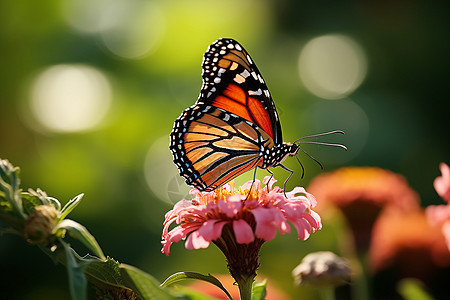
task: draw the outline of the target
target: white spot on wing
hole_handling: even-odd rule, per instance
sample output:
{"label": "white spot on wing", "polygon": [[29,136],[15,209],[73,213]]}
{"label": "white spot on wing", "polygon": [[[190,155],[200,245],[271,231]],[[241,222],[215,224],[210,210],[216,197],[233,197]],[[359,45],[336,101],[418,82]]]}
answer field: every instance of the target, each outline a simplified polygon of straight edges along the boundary
{"label": "white spot on wing", "polygon": [[234,81],[238,83],[239,84],[243,83],[244,81],[245,83],[245,78],[240,75],[241,74],[236,74],[235,79],[234,77]]}
{"label": "white spot on wing", "polygon": [[244,69],[243,73],[242,71],[241,74],[244,78],[247,78],[250,74],[247,69]]}

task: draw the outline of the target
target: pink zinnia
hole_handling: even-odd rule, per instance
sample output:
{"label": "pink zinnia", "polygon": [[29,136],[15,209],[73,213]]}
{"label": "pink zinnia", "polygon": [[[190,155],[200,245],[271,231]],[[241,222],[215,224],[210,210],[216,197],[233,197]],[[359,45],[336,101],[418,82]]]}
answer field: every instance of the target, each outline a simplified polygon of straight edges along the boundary
{"label": "pink zinnia", "polygon": [[[186,239],[185,248],[191,249],[207,248],[211,242],[218,246],[227,258],[229,271],[239,284],[240,278],[254,278],[258,265],[259,250],[263,243],[275,238],[277,230],[282,234],[289,233],[291,229],[287,221],[293,224],[297,231],[299,239],[306,240],[311,233],[322,228],[320,216],[311,209],[316,205],[315,197],[306,192],[304,188],[298,187],[285,194],[281,188],[272,186],[276,180],[267,176],[263,182],[268,186],[262,187],[259,180],[255,180],[252,188],[252,181],[248,182],[238,189],[234,188],[234,182],[225,185],[212,192],[200,192],[196,189],[192,189],[190,193],[196,196],[191,200],[182,200],[176,204],[173,209],[166,214],[162,237],[163,253],[169,256],[171,244]],[[174,222],[179,225],[169,231],[169,226]]]}
{"label": "pink zinnia", "polygon": [[441,198],[447,202],[450,202],[450,168],[448,165],[444,163],[440,163],[440,165],[439,165],[442,176],[437,177],[434,181],[434,188]]}
{"label": "pink zinnia", "polygon": [[437,193],[441,196],[443,200],[447,202],[447,205],[431,205],[426,208],[426,213],[429,223],[434,226],[441,226],[441,231],[445,237],[447,246],[450,252],[450,168],[446,163],[441,163],[439,167],[443,176],[437,177],[434,181],[434,187]]}

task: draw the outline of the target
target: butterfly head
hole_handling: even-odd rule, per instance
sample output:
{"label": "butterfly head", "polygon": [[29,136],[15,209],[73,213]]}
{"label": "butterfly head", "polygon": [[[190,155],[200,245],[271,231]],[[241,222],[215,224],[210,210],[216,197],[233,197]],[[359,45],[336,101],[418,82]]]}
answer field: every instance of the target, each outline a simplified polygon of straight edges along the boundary
{"label": "butterfly head", "polygon": [[292,143],[284,142],[277,150],[277,156],[278,158],[275,165],[278,165],[282,163],[287,157],[296,155],[299,149],[299,146],[294,143]]}

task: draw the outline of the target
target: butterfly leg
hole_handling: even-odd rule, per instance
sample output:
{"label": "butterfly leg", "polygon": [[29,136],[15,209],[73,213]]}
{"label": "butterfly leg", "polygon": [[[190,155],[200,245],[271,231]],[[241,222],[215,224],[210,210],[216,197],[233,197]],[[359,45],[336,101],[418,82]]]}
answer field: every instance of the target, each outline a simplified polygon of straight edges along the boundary
{"label": "butterfly leg", "polygon": [[266,169],[271,175],[271,176],[268,181],[266,185],[267,189],[268,194],[269,192],[269,183],[273,177],[274,175],[274,173],[268,169]]}
{"label": "butterfly leg", "polygon": [[256,174],[258,167],[259,166],[256,166],[254,172],[253,180],[248,194],[247,193],[246,201],[250,195],[251,191],[252,191],[253,185],[255,182],[256,178]]}
{"label": "butterfly leg", "polygon": [[292,176],[293,175],[293,171],[281,164],[278,165],[280,166],[284,169],[290,173],[288,177],[284,182],[283,191],[286,198],[287,198],[285,191],[286,189],[286,185],[289,180]]}

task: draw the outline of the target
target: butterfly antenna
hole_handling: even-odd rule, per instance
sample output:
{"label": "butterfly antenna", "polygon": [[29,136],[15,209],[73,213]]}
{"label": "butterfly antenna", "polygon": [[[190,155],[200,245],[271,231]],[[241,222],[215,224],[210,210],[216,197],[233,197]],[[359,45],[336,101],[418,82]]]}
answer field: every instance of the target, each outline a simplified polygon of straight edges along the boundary
{"label": "butterfly antenna", "polygon": [[337,147],[341,148],[347,151],[347,147],[345,145],[332,143],[319,142],[311,141],[301,141],[297,143],[300,144],[312,144],[321,145]]}
{"label": "butterfly antenna", "polygon": [[301,179],[303,179],[305,174],[305,169],[303,165],[297,156],[296,154],[295,156],[302,169],[302,172]]}
{"label": "butterfly antenna", "polygon": [[331,131],[322,133],[315,134],[307,136],[306,136],[299,138],[292,143],[294,143],[298,142],[297,141],[305,139],[310,138],[321,136],[335,134],[345,134],[344,131],[340,130],[335,130]]}
{"label": "butterfly antenna", "polygon": [[324,169],[322,164],[315,158],[300,147],[298,148],[310,158],[317,163],[320,167],[323,172],[323,168]]}
{"label": "butterfly antenna", "polygon": [[[328,146],[337,147],[341,148],[347,151],[347,147],[346,146],[342,144],[330,143],[314,141],[302,141],[305,139],[334,134],[343,134],[345,133],[341,130],[335,130],[327,132],[321,133],[320,133],[302,137],[298,139],[293,142],[295,144],[312,144]],[[302,149],[303,152],[308,155],[304,150]]]}

